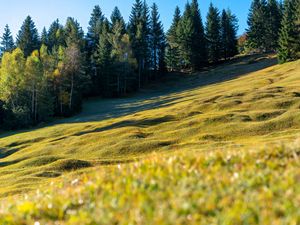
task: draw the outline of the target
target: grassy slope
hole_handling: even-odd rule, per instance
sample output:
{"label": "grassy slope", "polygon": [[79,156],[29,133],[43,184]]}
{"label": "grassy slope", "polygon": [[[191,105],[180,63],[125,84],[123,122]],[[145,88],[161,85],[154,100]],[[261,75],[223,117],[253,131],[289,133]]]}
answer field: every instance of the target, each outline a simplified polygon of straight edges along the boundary
{"label": "grassy slope", "polygon": [[[18,197],[18,204],[12,204],[8,211],[9,200],[3,201],[2,221],[11,220],[13,224],[30,223],[36,220],[60,220],[70,224],[81,224],[89,218],[91,223],[100,221],[111,224],[115,222],[138,224],[160,223],[173,224],[176,218],[179,224],[204,223],[224,223],[232,221],[264,224],[289,222],[295,224],[299,223],[299,188],[296,184],[299,180],[299,150],[294,147],[262,147],[263,145],[280,142],[289,146],[299,136],[300,130],[300,61],[280,66],[271,66],[275,59],[253,58],[246,58],[226,66],[219,67],[211,71],[181,78],[174,82],[167,82],[157,91],[149,90],[130,99],[106,101],[92,101],[85,106],[86,110],[81,115],[47,127],[16,134],[5,134],[0,140],[0,191],[4,197],[9,193],[32,190],[39,184],[49,184],[48,177],[59,177],[53,180],[56,185],[42,194],[31,195],[28,201]],[[58,176],[75,169],[97,165],[118,164],[146,156],[151,159],[130,165],[102,167],[86,175],[72,174],[81,181],[71,186],[72,177],[62,178]],[[169,156],[161,153],[154,157],[149,153],[178,150],[175,156]],[[129,211],[131,216],[122,218],[124,211]],[[103,215],[100,219],[94,215]],[[44,197],[49,192],[49,198]],[[57,191],[60,195],[54,196]]]}

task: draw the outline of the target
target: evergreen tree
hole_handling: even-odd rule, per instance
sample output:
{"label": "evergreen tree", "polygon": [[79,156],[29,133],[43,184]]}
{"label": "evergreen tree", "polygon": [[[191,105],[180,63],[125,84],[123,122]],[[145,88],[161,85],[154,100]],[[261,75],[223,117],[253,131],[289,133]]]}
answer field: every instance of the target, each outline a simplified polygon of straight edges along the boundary
{"label": "evergreen tree", "polygon": [[34,23],[30,16],[28,16],[25,20],[17,36],[17,47],[19,47],[24,53],[25,57],[29,56],[34,50],[38,50],[40,47],[40,42],[38,32]]}
{"label": "evergreen tree", "polygon": [[99,42],[99,39],[101,34],[102,24],[105,18],[99,5],[96,5],[93,10],[89,23],[88,31],[87,36],[89,50],[93,52],[94,51],[96,50],[96,47]]}
{"label": "evergreen tree", "polygon": [[129,27],[129,35],[134,55],[138,63],[138,86],[140,89],[142,82],[144,79],[142,76],[148,68],[149,58],[149,10],[145,0],[144,3],[140,0],[136,0],[135,4],[133,6],[132,11],[130,16]]}
{"label": "evergreen tree", "polygon": [[100,37],[97,51],[94,56],[96,62],[97,68],[97,80],[98,88],[100,89],[99,92],[106,96],[110,95],[110,87],[111,71],[113,62],[112,55],[112,45],[110,41],[109,33],[109,23],[106,19],[102,24],[102,28]]}
{"label": "evergreen tree", "polygon": [[206,35],[208,42],[208,57],[210,62],[215,63],[220,59],[221,55],[221,38],[220,29],[221,31],[220,22],[220,18],[218,9],[211,3],[209,9],[208,16],[207,14],[206,31]]}
{"label": "evergreen tree", "polygon": [[163,71],[164,61],[165,45],[166,45],[165,41],[165,37],[162,23],[161,23],[157,5],[153,3],[151,14],[150,33],[150,39],[151,59],[151,66],[155,73],[159,70],[159,71]]}
{"label": "evergreen tree", "polygon": [[266,24],[266,49],[274,51],[278,48],[278,44],[279,36],[281,25],[282,14],[279,3],[275,0],[269,0],[267,5],[266,18],[265,22]]}
{"label": "evergreen tree", "polygon": [[6,25],[4,29],[4,32],[2,38],[1,36],[0,51],[1,55],[5,53],[6,52],[12,52],[14,50],[15,46],[12,34],[11,33],[10,29],[8,25]]}
{"label": "evergreen tree", "polygon": [[297,26],[297,22],[299,19],[299,12],[298,10],[299,4],[298,0],[285,0],[284,5],[284,13],[282,22],[282,26],[280,34],[279,43],[279,54],[278,52],[279,61],[282,63],[289,61],[296,60],[299,56],[299,52],[298,54],[300,44],[299,41],[299,31]]}
{"label": "evergreen tree", "polygon": [[120,11],[118,7],[115,7],[111,15],[110,20],[111,18],[112,27],[113,27],[117,24],[115,23],[120,23],[118,24],[123,26],[122,34],[123,33],[125,33],[125,22],[123,17],[122,16]]}
{"label": "evergreen tree", "polygon": [[237,35],[238,25],[237,18],[232,14],[230,10],[224,10],[222,11],[221,22],[221,31],[222,57],[226,60],[230,57],[232,57],[238,53],[237,44]]}
{"label": "evergreen tree", "polygon": [[63,27],[60,23],[58,19],[57,18],[50,26],[48,32],[48,45],[49,50],[54,51],[52,50],[57,51],[59,47],[60,46],[65,46],[65,39]]}
{"label": "evergreen tree", "polygon": [[253,49],[257,49],[261,51],[266,51],[266,37],[267,32],[266,28],[267,26],[266,21],[268,20],[267,15],[267,8],[266,1],[262,0],[254,0],[251,5],[250,11],[249,13],[247,22],[248,24],[247,34],[248,38],[248,43],[249,47]]}
{"label": "evergreen tree", "polygon": [[192,0],[191,9],[191,15],[193,23],[192,24],[193,33],[192,38],[192,56],[191,60],[193,69],[199,69],[203,67],[203,66],[207,64],[207,45],[205,36],[204,32],[204,28],[199,8],[199,5],[197,0]]}
{"label": "evergreen tree", "polygon": [[67,18],[66,24],[64,28],[64,33],[65,37],[66,45],[69,46],[73,44],[77,45],[81,51],[83,51],[85,46],[84,35],[82,28],[78,22],[78,21],[73,18],[69,17],[70,18]]}
{"label": "evergreen tree", "polygon": [[167,33],[167,38],[166,57],[166,61],[168,69],[172,71],[179,70],[180,68],[180,60],[179,45],[178,40],[177,31],[181,17],[181,13],[179,7],[177,6],[175,10],[175,11],[172,24],[168,32]]}
{"label": "evergreen tree", "polygon": [[43,45],[47,45],[48,47],[48,34],[46,29],[44,26],[41,36],[41,44]]}
{"label": "evergreen tree", "polygon": [[185,10],[181,19],[179,23],[178,28],[176,33],[179,47],[180,59],[182,67],[187,69],[192,67],[192,63],[193,49],[192,50],[193,42],[193,37],[194,31],[192,14],[191,10],[191,6],[188,2],[185,7]]}

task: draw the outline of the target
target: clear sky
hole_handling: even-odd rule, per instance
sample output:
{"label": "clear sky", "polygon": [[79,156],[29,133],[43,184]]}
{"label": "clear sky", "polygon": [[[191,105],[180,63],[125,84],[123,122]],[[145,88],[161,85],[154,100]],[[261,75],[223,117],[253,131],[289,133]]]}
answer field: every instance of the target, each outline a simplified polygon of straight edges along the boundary
{"label": "clear sky", "polygon": [[[91,12],[95,5],[100,5],[104,14],[109,17],[114,7],[118,6],[125,20],[128,21],[132,5],[135,0],[5,0],[5,3],[1,4],[0,19],[0,32],[2,35],[5,24],[9,24],[10,28],[15,36],[27,15],[31,15],[40,33],[45,25],[47,29],[51,23],[57,18],[64,24],[67,17],[71,16],[77,19],[85,31],[87,27]],[[208,7],[210,2],[217,6],[220,10],[228,7],[238,16],[240,28],[239,34],[243,33],[246,27],[246,22],[247,16],[251,2],[251,0],[199,0],[199,4],[204,22],[206,16]],[[165,29],[168,29],[172,21],[174,10],[177,4],[183,11],[186,0],[147,0],[148,4],[150,5],[155,1],[158,5],[161,16]]]}

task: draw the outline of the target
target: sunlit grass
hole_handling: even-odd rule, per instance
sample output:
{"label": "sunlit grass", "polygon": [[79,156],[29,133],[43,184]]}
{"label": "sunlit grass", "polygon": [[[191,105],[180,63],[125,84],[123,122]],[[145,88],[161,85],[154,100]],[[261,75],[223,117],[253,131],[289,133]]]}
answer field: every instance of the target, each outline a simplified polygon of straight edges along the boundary
{"label": "sunlit grass", "polygon": [[[107,111],[108,116],[102,118],[103,114],[94,113],[95,107],[106,107],[94,100],[86,104],[86,110],[79,116],[44,127],[22,132],[2,134],[0,141],[0,194],[3,199],[0,215],[0,224],[32,224],[37,221],[44,225],[46,221],[58,221],[63,224],[228,224],[299,224],[299,173],[299,145],[290,146],[300,135],[300,61],[281,65],[271,66],[270,59],[256,58],[250,65],[248,58],[209,71],[182,77],[159,86],[157,93],[149,97],[140,95],[131,97],[132,102],[120,105],[112,110],[101,108],[100,111]],[[127,109],[125,115],[117,113]],[[35,194],[37,186],[42,190]]]}

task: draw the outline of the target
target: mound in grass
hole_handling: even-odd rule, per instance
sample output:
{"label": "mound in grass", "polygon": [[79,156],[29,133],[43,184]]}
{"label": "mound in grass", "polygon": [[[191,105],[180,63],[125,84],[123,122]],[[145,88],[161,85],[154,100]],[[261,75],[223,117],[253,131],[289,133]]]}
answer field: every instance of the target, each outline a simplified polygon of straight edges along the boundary
{"label": "mound in grass", "polygon": [[66,178],[62,181],[53,181],[51,187],[39,190],[34,193],[3,200],[1,204],[0,224],[12,225],[31,224],[63,224],[74,225],[97,224],[220,224],[232,225],[253,224],[275,225],[280,224],[300,224],[300,152],[299,145],[291,147],[273,147],[257,150],[240,149],[238,152],[229,150],[206,152],[177,153],[172,156],[152,155],[149,160],[123,165],[113,166],[85,174],[79,174]]}

